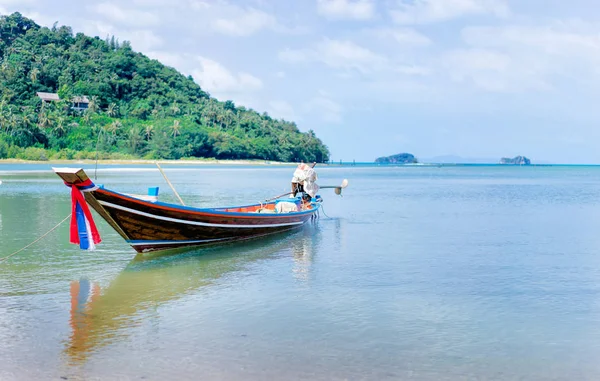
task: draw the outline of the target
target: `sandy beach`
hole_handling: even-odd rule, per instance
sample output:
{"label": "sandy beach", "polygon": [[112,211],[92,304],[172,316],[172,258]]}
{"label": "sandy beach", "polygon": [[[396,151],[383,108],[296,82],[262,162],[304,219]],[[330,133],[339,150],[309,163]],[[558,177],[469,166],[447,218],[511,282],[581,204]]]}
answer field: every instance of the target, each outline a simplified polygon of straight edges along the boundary
{"label": "sandy beach", "polygon": [[[120,164],[129,165],[134,164],[138,165],[143,164],[155,164],[157,161],[159,164],[176,165],[238,165],[266,165],[289,166],[294,166],[298,163],[286,162],[281,162],[261,160],[228,160],[206,159],[160,160],[130,159],[132,160],[98,160],[97,164]],[[55,160],[39,161],[15,159],[0,159],[0,165],[3,164],[95,164],[96,160],[91,159],[79,160]]]}

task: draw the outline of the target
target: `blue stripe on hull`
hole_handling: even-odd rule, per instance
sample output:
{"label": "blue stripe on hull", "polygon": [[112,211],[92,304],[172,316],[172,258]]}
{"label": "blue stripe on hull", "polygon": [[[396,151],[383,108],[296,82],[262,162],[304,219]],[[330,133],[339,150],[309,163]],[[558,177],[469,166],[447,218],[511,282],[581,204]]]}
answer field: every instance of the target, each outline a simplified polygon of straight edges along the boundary
{"label": "blue stripe on hull", "polygon": [[88,232],[87,232],[85,216],[81,206],[78,202],[76,205],[76,212],[77,228],[79,237],[80,245],[80,249],[85,250],[89,248],[90,237],[88,237]]}

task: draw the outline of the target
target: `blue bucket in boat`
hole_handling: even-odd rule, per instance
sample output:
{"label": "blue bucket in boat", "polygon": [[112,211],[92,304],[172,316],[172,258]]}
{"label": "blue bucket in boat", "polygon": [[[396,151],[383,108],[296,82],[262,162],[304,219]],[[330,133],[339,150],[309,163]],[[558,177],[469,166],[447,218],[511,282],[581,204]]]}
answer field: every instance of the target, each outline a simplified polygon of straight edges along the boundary
{"label": "blue bucket in boat", "polygon": [[157,197],[159,192],[159,187],[149,187],[148,190],[148,196],[153,196]]}

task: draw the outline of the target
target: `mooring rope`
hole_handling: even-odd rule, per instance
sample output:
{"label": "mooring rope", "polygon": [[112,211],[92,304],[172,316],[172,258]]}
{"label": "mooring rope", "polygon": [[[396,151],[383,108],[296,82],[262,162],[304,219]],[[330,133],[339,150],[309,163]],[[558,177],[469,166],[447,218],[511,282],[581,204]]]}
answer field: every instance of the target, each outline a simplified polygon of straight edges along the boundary
{"label": "mooring rope", "polygon": [[330,219],[332,218],[328,216],[325,212],[324,205],[323,207],[322,203],[320,208],[322,212],[325,216],[326,217],[329,219]]}
{"label": "mooring rope", "polygon": [[24,247],[9,255],[0,259],[0,263],[1,263],[13,256],[17,254],[34,244],[39,241],[57,228],[68,219],[72,216],[71,215],[70,213],[68,216],[47,232],[38,238],[34,241]]}

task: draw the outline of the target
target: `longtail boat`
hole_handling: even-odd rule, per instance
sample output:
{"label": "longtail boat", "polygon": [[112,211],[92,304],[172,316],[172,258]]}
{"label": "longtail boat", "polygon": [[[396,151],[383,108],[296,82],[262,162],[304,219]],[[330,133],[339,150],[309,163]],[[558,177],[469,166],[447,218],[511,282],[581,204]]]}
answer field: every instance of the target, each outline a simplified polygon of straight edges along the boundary
{"label": "longtail boat", "polygon": [[[54,172],[71,188],[72,208],[70,242],[85,250],[95,250],[95,244],[100,243],[100,237],[87,203],[120,235],[139,253],[144,253],[162,250],[220,244],[257,238],[298,228],[316,217],[321,205],[322,199],[319,194],[307,198],[305,193],[298,197],[293,197],[245,206],[209,208],[199,208],[159,202],[155,194],[147,196],[139,196],[117,192],[94,184],[82,168],[53,168]],[[335,188],[335,194],[341,194],[341,188],[348,184],[346,179],[341,187],[320,187],[324,188]]]}

